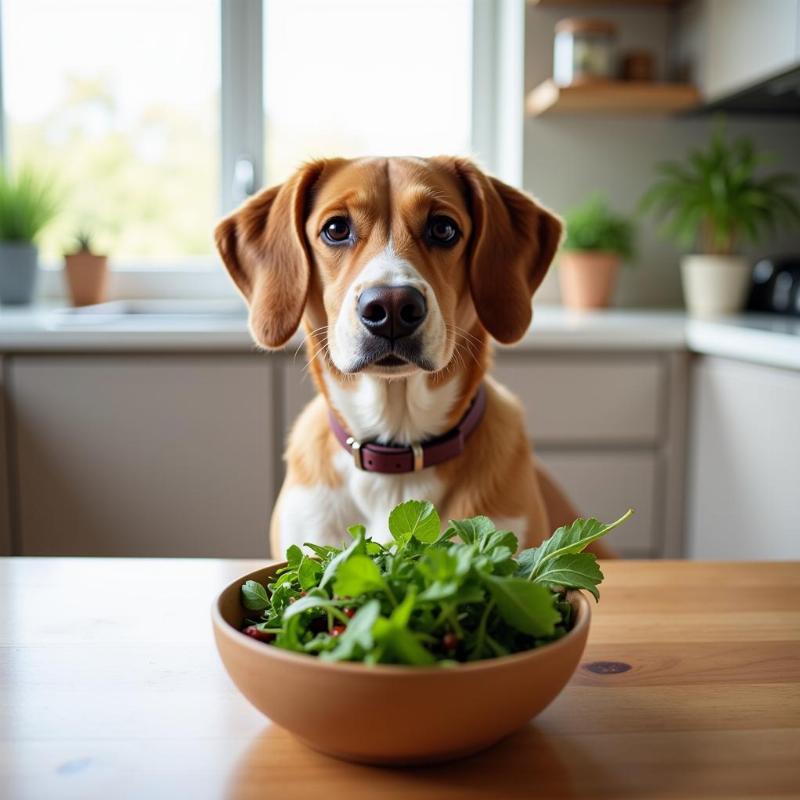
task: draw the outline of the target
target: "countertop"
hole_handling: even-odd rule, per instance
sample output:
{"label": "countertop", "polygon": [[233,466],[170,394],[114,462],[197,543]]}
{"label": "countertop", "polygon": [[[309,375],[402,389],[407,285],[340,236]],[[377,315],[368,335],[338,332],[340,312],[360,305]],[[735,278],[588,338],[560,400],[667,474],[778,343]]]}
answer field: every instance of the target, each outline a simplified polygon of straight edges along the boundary
{"label": "countertop", "polygon": [[[51,307],[0,310],[0,353],[31,352],[64,352],[231,351],[252,352],[255,348],[247,330],[247,321],[243,306],[237,301],[155,301],[110,304],[108,313],[81,312]],[[559,307],[534,307],[534,321],[526,337],[513,348],[522,351],[688,351],[716,355],[800,370],[800,320],[768,315],[740,315],[712,320],[693,320],[676,311],[614,309],[588,313],[571,312]],[[299,335],[286,348],[292,353],[302,341]],[[129,313],[117,313],[125,307]]]}
{"label": "countertop", "polygon": [[215,653],[208,611],[214,596],[225,584],[259,565],[254,561],[0,558],[0,794],[5,800],[79,798],[302,798],[476,798],[699,798],[797,797],[800,777],[800,563],[604,562],[605,578],[582,664],[561,696],[530,725],[483,754],[450,765],[409,769],[372,768],[340,762],[309,750],[260,715],[236,691]]}

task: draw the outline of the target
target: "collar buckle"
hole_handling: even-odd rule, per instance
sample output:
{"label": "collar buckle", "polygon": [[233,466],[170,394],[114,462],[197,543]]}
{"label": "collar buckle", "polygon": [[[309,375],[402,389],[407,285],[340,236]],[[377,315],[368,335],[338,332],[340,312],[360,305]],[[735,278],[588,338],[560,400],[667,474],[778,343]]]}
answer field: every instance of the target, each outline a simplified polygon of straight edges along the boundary
{"label": "collar buckle", "polygon": [[424,469],[424,452],[422,444],[418,442],[410,444],[413,455],[413,471],[419,471]]}
{"label": "collar buckle", "polygon": [[363,460],[363,455],[361,451],[362,443],[354,438],[353,436],[347,436],[346,443],[351,449],[355,465],[357,469],[364,471]]}

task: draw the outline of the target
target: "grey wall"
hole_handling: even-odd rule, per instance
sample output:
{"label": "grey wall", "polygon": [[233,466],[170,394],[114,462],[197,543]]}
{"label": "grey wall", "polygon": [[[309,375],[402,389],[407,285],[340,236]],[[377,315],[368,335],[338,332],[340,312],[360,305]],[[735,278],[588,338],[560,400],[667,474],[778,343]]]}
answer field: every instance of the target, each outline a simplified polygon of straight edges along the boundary
{"label": "grey wall", "polygon": [[[690,147],[704,145],[714,121],[706,118],[690,119],[654,117],[567,115],[527,119],[524,142],[524,188],[561,213],[595,191],[602,191],[618,211],[634,214],[640,197],[652,181],[654,165],[662,160],[683,157]],[[637,263],[622,272],[615,300],[619,305],[676,306],[681,304],[678,268],[679,250],[657,233],[658,224],[650,219],[639,219]],[[624,10],[606,9],[592,14],[618,22],[621,48],[637,46],[652,50],[656,56],[659,77],[666,77],[670,70],[668,45],[675,37],[677,20],[669,9]],[[760,146],[774,152],[778,168],[800,172],[800,122],[731,118],[726,122],[731,134],[743,133],[752,136]],[[551,75],[553,32],[556,21],[573,13],[562,9],[529,7],[526,19],[526,92]],[[792,251],[800,253],[800,229],[766,239],[760,246],[745,248],[750,257]],[[558,302],[556,269],[549,274],[537,297],[540,302]]]}

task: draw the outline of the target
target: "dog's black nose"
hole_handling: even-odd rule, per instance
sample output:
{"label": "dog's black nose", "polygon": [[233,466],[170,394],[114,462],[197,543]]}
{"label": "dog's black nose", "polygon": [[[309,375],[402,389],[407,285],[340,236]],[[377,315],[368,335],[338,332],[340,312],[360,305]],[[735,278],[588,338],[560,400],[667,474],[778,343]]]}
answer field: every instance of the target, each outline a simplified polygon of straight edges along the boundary
{"label": "dog's black nose", "polygon": [[427,309],[425,298],[419,290],[410,286],[377,286],[365,290],[359,297],[357,311],[362,324],[372,333],[383,338],[395,339],[410,335],[419,327],[426,317]]}

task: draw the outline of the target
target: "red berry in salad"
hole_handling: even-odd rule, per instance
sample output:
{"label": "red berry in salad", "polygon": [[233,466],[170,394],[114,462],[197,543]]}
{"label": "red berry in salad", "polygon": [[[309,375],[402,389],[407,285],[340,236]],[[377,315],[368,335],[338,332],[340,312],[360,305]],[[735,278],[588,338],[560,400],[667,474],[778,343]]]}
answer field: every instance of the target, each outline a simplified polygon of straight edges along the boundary
{"label": "red berry in salad", "polygon": [[343,613],[349,618],[351,618],[355,615],[356,611],[354,608],[346,607],[343,609]]}
{"label": "red berry in salad", "polygon": [[268,642],[274,638],[274,634],[260,630],[256,625],[251,625],[244,628],[242,632],[247,635],[259,641]]}
{"label": "red berry in salad", "polygon": [[460,642],[459,638],[454,632],[449,632],[444,635],[442,639],[442,643],[445,649],[449,651],[455,650]]}
{"label": "red berry in salad", "polygon": [[336,637],[342,634],[346,630],[346,626],[342,625],[334,625],[330,632],[331,637]]}

